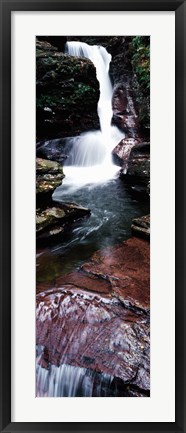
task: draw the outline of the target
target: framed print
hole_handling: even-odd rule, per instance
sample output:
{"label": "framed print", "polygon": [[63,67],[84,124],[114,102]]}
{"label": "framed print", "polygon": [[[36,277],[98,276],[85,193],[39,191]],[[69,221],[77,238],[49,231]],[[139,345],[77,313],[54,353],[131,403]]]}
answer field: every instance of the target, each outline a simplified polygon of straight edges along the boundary
{"label": "framed print", "polygon": [[101,431],[185,431],[184,412],[184,207],[184,111],[185,85],[184,76],[185,56],[184,47],[185,1],[105,1],[101,2],[73,1],[9,1],[1,0],[1,146],[1,232],[2,236],[1,269],[1,431]]}

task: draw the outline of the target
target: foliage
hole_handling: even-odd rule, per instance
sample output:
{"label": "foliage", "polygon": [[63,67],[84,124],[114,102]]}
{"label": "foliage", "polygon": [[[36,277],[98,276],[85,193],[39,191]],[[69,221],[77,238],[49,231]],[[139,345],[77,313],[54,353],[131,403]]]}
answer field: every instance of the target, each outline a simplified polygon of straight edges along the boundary
{"label": "foliage", "polygon": [[90,86],[83,83],[74,82],[72,86],[71,83],[64,82],[64,88],[62,94],[56,89],[52,89],[50,88],[45,90],[45,94],[41,93],[37,95],[36,104],[37,108],[41,108],[48,107],[52,109],[59,107],[62,109],[72,109],[72,106],[77,105],[79,110],[84,110],[85,108],[89,110],[91,106],[97,105],[96,90]]}
{"label": "foliage", "polygon": [[99,93],[99,87],[96,78],[96,72],[94,67],[91,62],[87,59],[68,56],[62,53],[57,54],[55,53],[42,52],[40,49],[37,59],[37,84],[36,103],[37,109],[42,110],[46,107],[50,108],[54,113],[59,110],[62,111],[68,115],[69,111],[76,110],[79,112],[89,111],[92,109],[96,111],[97,104]]}
{"label": "foliage", "polygon": [[150,37],[144,36],[137,36],[133,37],[129,48],[131,56],[131,61],[134,74],[134,85],[137,95],[136,100],[138,105],[139,113],[139,119],[143,127],[149,128],[150,118]]}

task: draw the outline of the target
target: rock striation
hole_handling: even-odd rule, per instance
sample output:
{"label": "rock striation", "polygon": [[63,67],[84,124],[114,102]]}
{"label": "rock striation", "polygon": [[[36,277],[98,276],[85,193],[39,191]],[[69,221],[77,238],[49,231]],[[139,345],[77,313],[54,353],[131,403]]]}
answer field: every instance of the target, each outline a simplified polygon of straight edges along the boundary
{"label": "rock striation", "polygon": [[[113,396],[148,396],[150,392],[150,384],[149,379],[150,375],[149,332],[149,308],[150,304],[149,287],[149,242],[136,238],[132,238],[120,245],[95,253],[89,262],[83,265],[80,270],[57,279],[55,287],[45,290],[38,288],[36,318],[38,347],[42,347],[42,352],[38,361],[40,368],[49,372],[54,365],[57,369],[64,365],[86,369],[90,376],[94,373],[97,382],[106,376],[110,378],[106,393],[100,395]],[[91,396],[99,396],[93,383]]]}

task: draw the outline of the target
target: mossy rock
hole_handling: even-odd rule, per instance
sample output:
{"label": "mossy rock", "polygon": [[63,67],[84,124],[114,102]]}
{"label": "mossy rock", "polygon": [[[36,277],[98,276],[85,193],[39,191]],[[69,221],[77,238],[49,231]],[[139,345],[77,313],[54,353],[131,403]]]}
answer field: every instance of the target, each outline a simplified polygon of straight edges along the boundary
{"label": "mossy rock", "polygon": [[82,132],[87,130],[99,128],[99,119],[97,113],[97,105],[99,98],[99,84],[96,77],[96,70],[94,65],[89,59],[70,56],[58,51],[52,50],[48,42],[37,41],[37,47],[36,70],[36,91],[37,123],[36,127],[37,131],[37,141],[49,138],[55,138],[74,135],[78,135]]}
{"label": "mossy rock", "polygon": [[86,208],[81,207],[74,203],[56,203],[51,200],[50,206],[44,209],[37,209],[36,214],[36,226],[37,240],[41,242],[45,241],[45,240],[54,238],[61,236],[66,229],[71,227],[74,222],[83,218],[90,215],[90,210]]}
{"label": "mossy rock", "polygon": [[45,227],[50,225],[56,223],[56,219],[58,220],[64,218],[65,214],[65,211],[62,209],[55,207],[53,207],[45,210],[36,214],[36,232],[43,230]]}
{"label": "mossy rock", "polygon": [[57,162],[40,158],[36,158],[36,174],[56,174],[61,173],[63,176],[64,178],[63,170],[62,166]]}
{"label": "mossy rock", "polygon": [[61,165],[57,162],[40,158],[36,158],[36,197],[37,207],[45,207],[50,200],[51,200],[53,191],[59,186],[60,186],[64,177],[63,169]]}

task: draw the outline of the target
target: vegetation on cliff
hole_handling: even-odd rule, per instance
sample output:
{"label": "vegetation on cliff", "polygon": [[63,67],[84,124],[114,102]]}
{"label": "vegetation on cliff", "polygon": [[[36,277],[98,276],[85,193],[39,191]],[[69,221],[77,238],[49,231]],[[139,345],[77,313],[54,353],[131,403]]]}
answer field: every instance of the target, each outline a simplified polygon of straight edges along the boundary
{"label": "vegetation on cliff", "polygon": [[58,51],[46,41],[37,41],[36,50],[36,93],[37,125],[37,140],[41,140],[47,138],[52,138],[73,135],[77,135],[82,132],[99,126],[99,122],[97,114],[97,104],[99,97],[99,86],[97,81],[95,68],[90,60],[83,58],[75,58]]}
{"label": "vegetation on cliff", "polygon": [[142,125],[147,128],[150,128],[150,37],[144,36],[137,36],[132,38],[132,40],[129,46],[129,51],[131,54],[131,61],[134,74],[133,80],[136,93],[136,100],[139,112],[139,120]]}

